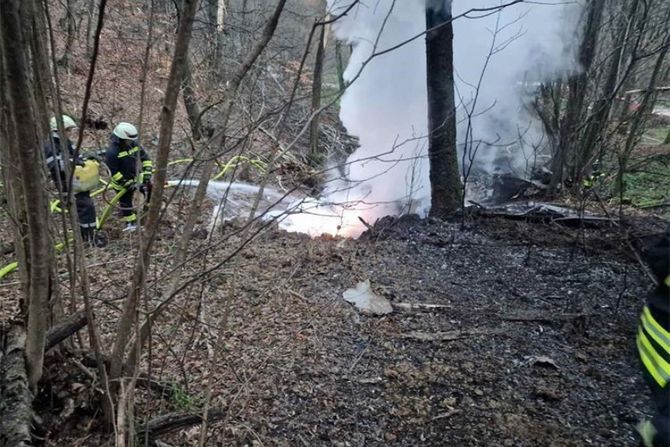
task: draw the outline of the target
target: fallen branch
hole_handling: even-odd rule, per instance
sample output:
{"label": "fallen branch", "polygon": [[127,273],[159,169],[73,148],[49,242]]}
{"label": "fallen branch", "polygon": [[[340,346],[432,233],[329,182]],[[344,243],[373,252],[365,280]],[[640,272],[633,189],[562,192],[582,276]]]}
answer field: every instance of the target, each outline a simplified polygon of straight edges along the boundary
{"label": "fallen branch", "polygon": [[[649,91],[649,89],[633,89],[635,90],[630,90],[625,92],[625,95],[629,95],[641,93],[645,93]],[[651,91],[668,91],[670,90],[670,86],[662,86],[660,87],[656,87],[651,89]]]}
{"label": "fallen branch", "polygon": [[[150,378],[147,373],[140,373],[136,379],[136,385],[143,388],[152,390],[160,394],[165,395],[171,393],[175,385],[170,382],[163,382]],[[98,368],[98,363],[94,354],[89,352],[83,355],[81,361],[81,366],[85,368]],[[107,369],[110,367],[110,358],[104,355],[103,360]]]}
{"label": "fallen branch", "polygon": [[643,209],[656,209],[661,208],[670,207],[670,201],[664,201],[664,202],[649,204],[641,205],[636,208]]}
{"label": "fallen branch", "polygon": [[[150,438],[166,434],[193,426],[201,424],[203,420],[202,414],[198,413],[182,414],[184,413],[171,413],[152,419],[147,424],[142,424],[141,428],[137,431],[138,436],[141,438],[148,434]],[[219,419],[225,416],[226,411],[221,409],[208,412],[208,419],[210,422],[214,420]]]}
{"label": "fallen branch", "polygon": [[564,313],[562,314],[548,313],[546,314],[530,314],[508,315],[504,315],[500,318],[504,321],[519,322],[533,322],[550,323],[558,321],[568,321],[580,318],[585,318],[596,315],[595,313]]}
{"label": "fallen branch", "polygon": [[24,328],[19,326],[14,326],[6,334],[2,334],[0,341],[2,349],[0,360],[0,446],[25,447],[32,445],[31,438],[31,429],[33,418],[32,402],[33,397],[28,384],[25,359],[25,348],[26,334]]}
{"label": "fallen branch", "polygon": [[626,244],[630,251],[633,256],[639,264],[641,269],[647,276],[651,281],[654,286],[658,285],[658,281],[655,276],[650,270],[646,263],[643,260],[638,252],[633,245],[629,238],[626,238]]}
{"label": "fallen branch", "polygon": [[407,311],[420,310],[438,310],[452,308],[452,306],[448,305],[437,304],[417,303],[395,303],[391,302],[391,304],[394,308]]}
{"label": "fallen branch", "polygon": [[84,312],[78,312],[70,316],[52,328],[47,333],[46,338],[45,351],[48,351],[86,326],[88,322],[87,318]]}
{"label": "fallen branch", "polygon": [[431,420],[434,421],[446,418],[448,418],[461,412],[459,409],[453,409],[449,411],[438,415],[432,418]]}
{"label": "fallen branch", "polygon": [[374,227],[367,222],[360,216],[358,216],[358,220],[369,230],[374,230]]}
{"label": "fallen branch", "polygon": [[403,334],[398,334],[399,338],[412,339],[420,341],[452,341],[466,337],[481,335],[492,335],[502,333],[503,329],[495,329],[481,328],[483,329],[459,330],[443,332],[436,332],[432,333],[419,331],[414,331]]}

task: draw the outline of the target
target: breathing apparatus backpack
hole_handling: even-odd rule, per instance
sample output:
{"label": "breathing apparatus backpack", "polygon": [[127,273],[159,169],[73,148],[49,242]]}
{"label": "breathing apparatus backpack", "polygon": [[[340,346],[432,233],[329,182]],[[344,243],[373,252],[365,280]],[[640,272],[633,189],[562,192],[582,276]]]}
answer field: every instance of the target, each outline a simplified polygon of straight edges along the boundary
{"label": "breathing apparatus backpack", "polygon": [[77,165],[74,170],[73,189],[74,192],[83,192],[90,191],[97,187],[100,181],[99,170],[99,163],[94,160],[86,160],[83,166]]}

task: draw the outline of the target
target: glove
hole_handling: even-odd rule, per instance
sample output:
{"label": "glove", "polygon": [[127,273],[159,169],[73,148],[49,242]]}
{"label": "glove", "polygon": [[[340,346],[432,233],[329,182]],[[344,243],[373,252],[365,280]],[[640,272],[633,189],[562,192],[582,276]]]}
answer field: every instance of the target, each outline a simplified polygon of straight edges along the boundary
{"label": "glove", "polygon": [[148,197],[148,196],[151,192],[152,188],[152,186],[151,182],[146,181],[143,183],[138,185],[137,188],[142,194]]}
{"label": "glove", "polygon": [[147,194],[147,198],[149,198],[151,196],[153,185],[151,181],[146,181],[145,184],[145,190]]}

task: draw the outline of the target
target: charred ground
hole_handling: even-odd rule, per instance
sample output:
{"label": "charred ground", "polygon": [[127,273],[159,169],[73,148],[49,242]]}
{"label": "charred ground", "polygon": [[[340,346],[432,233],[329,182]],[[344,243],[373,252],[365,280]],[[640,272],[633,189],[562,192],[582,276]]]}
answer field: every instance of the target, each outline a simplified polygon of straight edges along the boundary
{"label": "charred ground", "polygon": [[[634,425],[649,408],[634,349],[636,318],[650,283],[632,254],[621,229],[580,230],[502,219],[481,219],[465,224],[402,219],[385,221],[358,241],[327,238],[312,239],[271,229],[201,289],[201,295],[182,297],[154,335],[150,361],[152,378],[169,386],[162,391],[146,390],[136,397],[143,405],[137,420],[169,410],[187,411],[200,407],[208,377],[214,380],[212,411],[223,411],[223,418],[210,425],[208,445],[543,445],[635,445]],[[78,368],[53,361],[49,374],[63,377],[64,390],[55,386],[43,400],[45,413],[62,415],[51,420],[50,445],[61,445],[67,437],[79,445],[94,445],[96,396],[77,384],[91,382]],[[368,278],[376,290],[394,303],[437,304],[440,309],[400,309],[385,317],[363,316],[340,298],[343,291]],[[99,300],[109,309],[101,327],[113,330],[115,285],[93,282]],[[200,429],[196,427],[161,438],[174,445],[194,445]],[[207,352],[220,342],[224,356],[212,360],[215,365],[208,375]],[[105,278],[104,269],[119,268],[105,259],[111,253],[99,252],[98,278]],[[644,233],[656,227],[652,221],[637,221],[634,228]],[[225,248],[209,253],[211,264],[225,255]],[[217,327],[226,327],[219,342],[212,336]]]}

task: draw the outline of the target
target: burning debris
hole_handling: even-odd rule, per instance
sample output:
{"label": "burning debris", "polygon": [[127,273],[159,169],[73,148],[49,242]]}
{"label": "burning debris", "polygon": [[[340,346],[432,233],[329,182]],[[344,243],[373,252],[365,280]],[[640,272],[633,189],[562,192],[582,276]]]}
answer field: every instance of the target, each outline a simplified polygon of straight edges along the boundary
{"label": "burning debris", "polygon": [[555,223],[570,226],[594,227],[609,226],[614,224],[616,220],[608,216],[594,214],[581,210],[577,210],[547,203],[530,201],[516,202],[481,209],[480,215],[501,217],[549,223]]}

